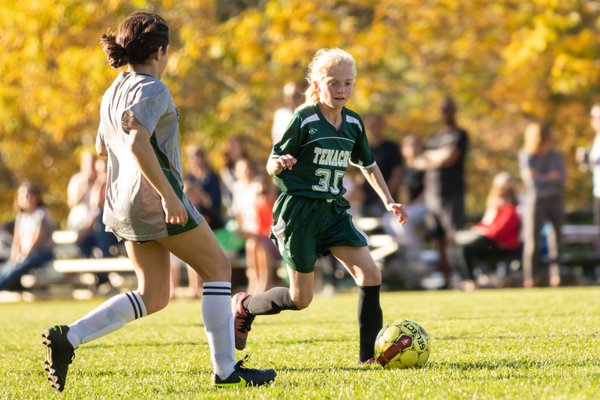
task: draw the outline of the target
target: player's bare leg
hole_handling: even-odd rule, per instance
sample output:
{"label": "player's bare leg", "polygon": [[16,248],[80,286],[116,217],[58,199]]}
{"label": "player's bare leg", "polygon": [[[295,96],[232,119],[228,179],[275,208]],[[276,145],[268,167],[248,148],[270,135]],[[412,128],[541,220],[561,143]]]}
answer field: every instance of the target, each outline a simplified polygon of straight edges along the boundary
{"label": "player's bare leg", "polygon": [[227,258],[218,244],[214,235],[207,223],[203,222],[196,228],[178,235],[163,239],[160,242],[178,257],[185,262],[199,274],[203,280],[202,313],[205,330],[211,350],[211,358],[215,372],[213,376],[213,385],[217,387],[246,386],[257,386],[265,384],[273,380],[277,374],[271,369],[249,369],[242,366],[243,360],[234,364],[235,359],[233,323],[230,305],[231,295],[231,268]]}
{"label": "player's bare leg", "polygon": [[46,347],[46,357],[45,368],[48,373],[48,378],[54,388],[60,392],[64,390],[69,366],[74,356],[74,351],[82,344],[113,332],[132,321],[162,309],[168,304],[170,295],[169,252],[156,242],[149,242],[141,244],[128,241],[125,244],[130,259],[134,267],[138,281],[138,290],[117,295],[109,299],[83,317],[69,325],[56,325],[47,329],[42,335],[44,339],[43,343]]}
{"label": "player's bare leg", "polygon": [[308,307],[312,300],[314,292],[314,272],[306,273],[299,273],[288,266],[288,271],[290,279],[290,288],[282,287],[275,287],[263,293],[252,295],[246,292],[242,292],[235,295],[232,300],[232,307],[234,315],[236,349],[241,350],[245,349],[247,336],[256,315],[266,315],[277,314],[284,310],[299,310]]}

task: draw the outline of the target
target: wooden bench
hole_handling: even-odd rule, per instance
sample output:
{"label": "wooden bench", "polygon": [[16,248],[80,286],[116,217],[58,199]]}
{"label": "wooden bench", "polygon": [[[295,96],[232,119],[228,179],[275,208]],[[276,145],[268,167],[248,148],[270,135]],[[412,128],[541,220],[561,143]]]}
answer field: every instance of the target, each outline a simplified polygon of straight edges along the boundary
{"label": "wooden bench", "polygon": [[115,257],[113,258],[89,258],[67,259],[56,259],[47,264],[54,270],[59,273],[89,273],[112,272],[133,272],[134,270],[132,263],[127,257]]}
{"label": "wooden bench", "polygon": [[77,232],[73,231],[59,231],[53,231],[52,239],[55,245],[54,247],[55,259],[67,259],[76,258],[80,257],[80,252],[79,248],[75,245],[77,238]]}
{"label": "wooden bench", "polygon": [[55,259],[42,267],[32,271],[21,278],[21,285],[27,290],[33,292],[37,295],[46,297],[50,292],[59,295],[71,294],[77,298],[90,298],[96,293],[97,273],[108,273],[112,285],[118,287],[125,285],[135,285],[135,282],[125,279],[124,275],[133,275],[133,266],[128,258],[122,256],[106,258],[82,258],[79,250],[75,243],[77,239],[77,232],[66,230],[53,231],[52,239],[55,245],[54,249]]}
{"label": "wooden bench", "polygon": [[130,288],[136,288],[137,282],[132,264],[127,257],[115,257],[113,258],[90,258],[56,259],[47,263],[43,267],[36,269],[21,277],[21,285],[27,290],[34,292],[39,296],[44,293],[44,297],[51,294],[58,296],[70,295],[78,299],[88,299],[99,293],[97,273],[107,273],[111,289]]}
{"label": "wooden bench", "polygon": [[[133,287],[137,286],[133,265],[126,255],[104,258],[81,258],[79,250],[76,245],[77,232],[71,231],[55,231],[53,235],[55,258],[44,266],[32,271],[21,278],[21,284],[25,289],[41,294],[46,291],[57,290],[63,292],[71,290],[74,297],[83,299],[91,297],[96,294],[97,274],[106,272],[111,285],[116,288]],[[246,266],[245,256],[236,254],[228,254],[233,270],[244,270]]]}
{"label": "wooden bench", "polygon": [[[567,224],[562,227],[561,233],[562,247],[561,258],[558,264],[562,267],[574,267],[595,265],[600,263],[600,227],[593,225],[587,225]],[[542,263],[546,264],[550,261],[544,256]]]}
{"label": "wooden bench", "polygon": [[[561,257],[558,263],[561,276],[575,275],[579,275],[583,272],[578,270],[584,270],[594,268],[600,264],[600,244],[599,240],[600,234],[600,227],[595,225],[575,224],[567,224],[562,227],[561,232],[562,248]],[[522,249],[515,251],[507,251],[504,256],[491,257],[484,259],[491,269],[503,277],[520,272],[522,265]],[[544,266],[550,265],[550,260],[546,255],[540,258],[540,264]],[[577,280],[577,276],[573,279]]]}
{"label": "wooden bench", "polygon": [[561,275],[566,279],[562,279],[567,283],[577,283],[585,281],[585,279],[593,279],[597,278],[597,272],[595,271],[600,264],[600,227],[595,225],[575,224],[568,224],[563,226],[561,231],[563,246],[563,251],[559,264],[561,268]]}

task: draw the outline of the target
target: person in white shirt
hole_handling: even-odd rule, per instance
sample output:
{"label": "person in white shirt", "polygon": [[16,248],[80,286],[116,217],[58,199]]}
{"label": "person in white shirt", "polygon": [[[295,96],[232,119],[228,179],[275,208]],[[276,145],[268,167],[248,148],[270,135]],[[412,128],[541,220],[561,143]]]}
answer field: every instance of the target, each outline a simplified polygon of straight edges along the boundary
{"label": "person in white shirt", "polygon": [[273,122],[271,132],[273,144],[278,143],[281,139],[293,116],[296,108],[304,102],[304,96],[305,84],[302,82],[287,82],[283,88],[283,105],[274,112]]}

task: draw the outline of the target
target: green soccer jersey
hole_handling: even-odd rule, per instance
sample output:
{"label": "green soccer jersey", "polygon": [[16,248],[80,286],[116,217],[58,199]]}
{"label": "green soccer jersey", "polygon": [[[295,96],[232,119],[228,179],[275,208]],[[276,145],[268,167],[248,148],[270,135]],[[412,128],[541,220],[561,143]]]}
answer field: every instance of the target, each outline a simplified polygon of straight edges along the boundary
{"label": "green soccer jersey", "polygon": [[343,123],[339,130],[326,120],[317,104],[301,108],[294,116],[280,142],[273,146],[271,157],[289,154],[297,158],[297,163],[292,170],[284,170],[274,178],[281,192],[296,196],[327,199],[340,197],[344,194],[343,177],[349,164],[369,168],[376,164],[367,140],[364,125],[358,114],[346,108],[342,109]]}

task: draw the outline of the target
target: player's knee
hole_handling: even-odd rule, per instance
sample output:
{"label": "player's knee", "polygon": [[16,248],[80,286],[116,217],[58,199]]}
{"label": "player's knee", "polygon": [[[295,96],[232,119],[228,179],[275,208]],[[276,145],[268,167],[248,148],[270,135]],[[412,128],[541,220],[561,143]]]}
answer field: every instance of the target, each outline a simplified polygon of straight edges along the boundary
{"label": "player's knee", "polygon": [[231,280],[231,267],[228,263],[227,265],[222,268],[222,269],[211,271],[202,276],[203,276],[204,281],[223,281],[230,282]]}
{"label": "player's knee", "polygon": [[161,310],[165,308],[168,304],[170,300],[170,290],[165,293],[161,294],[153,294],[149,296],[147,295],[144,296],[144,303],[148,315],[152,314]]}
{"label": "player's knee", "polygon": [[366,269],[364,272],[364,286],[373,286],[380,285],[382,281],[382,277],[381,272],[375,265],[373,268]]}
{"label": "player's knee", "polygon": [[308,307],[312,301],[313,297],[313,293],[304,293],[300,294],[296,294],[292,297],[292,301],[294,305],[299,311]]}
{"label": "player's knee", "polygon": [[200,266],[191,266],[206,282],[213,281],[231,281],[232,271],[231,264],[228,259],[224,258],[213,264],[209,264]]}

